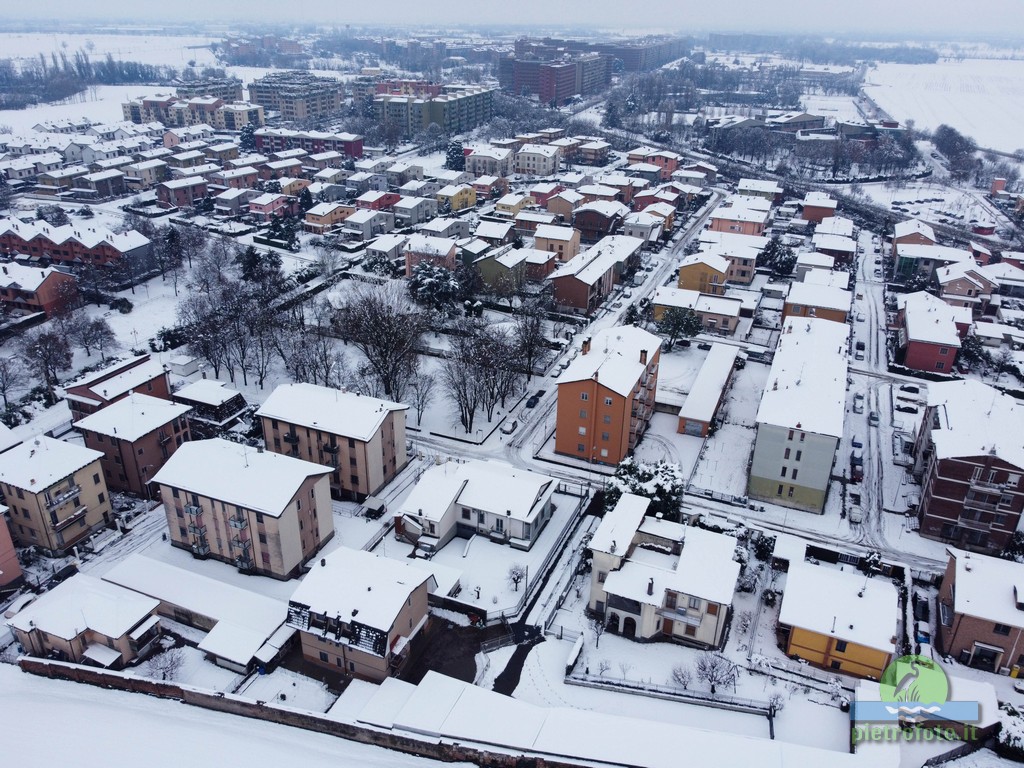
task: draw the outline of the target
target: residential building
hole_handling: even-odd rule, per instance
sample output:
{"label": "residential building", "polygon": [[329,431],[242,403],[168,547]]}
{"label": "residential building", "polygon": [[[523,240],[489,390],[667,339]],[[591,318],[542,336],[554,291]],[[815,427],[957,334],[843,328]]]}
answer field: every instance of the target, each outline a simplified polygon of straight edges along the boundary
{"label": "residential building", "polygon": [[408,235],[400,234],[386,234],[378,237],[366,246],[366,259],[385,258],[393,264],[396,270],[404,270],[404,247],[408,239]]}
{"label": "residential building", "polygon": [[190,407],[168,400],[130,391],[129,395],[78,421],[74,426],[83,436],[86,447],[103,453],[100,462],[108,488],[133,494],[138,497],[151,497],[149,482],[176,450],[190,438],[188,415]]}
{"label": "residential building", "polygon": [[514,223],[516,232],[521,235],[534,235],[538,227],[546,225],[551,226],[557,222],[557,217],[553,214],[535,210],[524,210],[515,216]]}
{"label": "residential building", "polygon": [[350,216],[356,211],[353,206],[340,203],[325,203],[316,204],[305,213],[303,227],[305,231],[321,235],[334,232]]}
{"label": "residential building", "polygon": [[600,200],[579,205],[572,213],[572,226],[580,232],[582,243],[593,243],[618,231],[629,212],[628,207],[619,202]]}
{"label": "residential building", "polygon": [[119,197],[125,193],[125,174],[116,168],[92,173],[81,177],[78,182],[81,189],[91,191],[96,199]]}
{"label": "residential building", "polygon": [[550,225],[539,225],[535,231],[534,236],[534,247],[538,250],[548,251],[557,254],[557,258],[560,263],[566,262],[576,257],[580,251],[580,242],[581,236],[579,231],[571,227]]}
{"label": "residential building", "polygon": [[1024,425],[1024,404],[975,379],[933,383],[928,386],[928,405],[916,443],[914,473],[921,481],[921,498],[918,510],[921,536],[940,540],[961,548],[997,555],[1003,551],[1020,525],[1024,504],[1024,488],[1020,482],[1024,471],[1024,453],[1015,437]]}
{"label": "residential building", "polygon": [[556,381],[558,389],[555,438],[555,452],[603,464],[615,465],[632,452],[645,432],[652,416],[656,394],[661,338],[634,326],[621,326],[601,330],[583,342],[581,354],[574,359]]}
{"label": "residential building", "polygon": [[769,213],[763,210],[737,205],[726,207],[720,206],[711,214],[709,230],[720,232],[729,232],[747,235],[760,236],[764,234],[769,218]]}
{"label": "residential building", "polygon": [[0,511],[0,592],[5,598],[18,588],[24,579],[16,548],[15,548],[10,529],[11,522],[8,518],[9,508],[3,507]]}
{"label": "residential building", "polygon": [[651,302],[652,316],[655,321],[660,321],[666,310],[672,308],[692,310],[700,320],[705,332],[732,335],[739,325],[743,301],[739,299],[711,294],[703,294],[697,291],[672,287],[660,286],[656,290]]}
{"label": "residential building", "polygon": [[479,222],[474,233],[474,237],[484,241],[492,246],[499,246],[508,244],[512,242],[516,235],[514,222],[510,221],[502,222],[498,221],[484,220]]}
{"label": "residential building", "polygon": [[259,171],[251,166],[245,166],[238,168],[229,168],[218,171],[209,175],[208,179],[209,183],[233,189],[246,189],[255,188],[260,178]]}
{"label": "residential building", "polygon": [[897,333],[895,362],[916,370],[943,373],[952,373],[962,340],[972,324],[971,309],[954,307],[923,291],[897,296]]}
{"label": "residential building", "polygon": [[938,241],[932,227],[916,219],[912,219],[896,223],[894,227],[894,234],[892,242],[892,257],[895,261],[899,255],[899,246],[905,244],[936,245]]}
{"label": "residential building", "polygon": [[234,565],[241,571],[285,579],[295,577],[303,566],[334,534],[328,475],[332,468],[273,452],[265,451],[217,438],[183,443],[151,481],[159,488],[167,519],[171,545],[190,551],[196,558],[211,558]]}
{"label": "residential building", "polygon": [[842,437],[845,413],[849,326],[817,318],[791,318],[785,321],[756,418],[756,434],[749,473],[748,496],[784,506],[822,514],[831,479],[836,452]]}
{"label": "residential building", "polygon": [[310,153],[318,153],[334,151],[350,158],[358,158],[363,156],[363,139],[361,135],[345,133],[331,133],[319,131],[301,131],[284,128],[259,128],[254,133],[256,149],[260,153],[277,152],[297,148],[303,149]]}
{"label": "residential building", "polygon": [[462,240],[470,237],[470,222],[466,219],[453,216],[447,216],[433,219],[420,226],[419,233],[427,236],[445,239]]}
{"label": "residential building", "polygon": [[529,550],[538,539],[553,513],[553,495],[558,484],[554,478],[536,472],[526,471],[498,461],[474,460],[465,462],[449,461],[429,468],[421,474],[412,492],[395,512],[395,534],[415,544],[419,550],[429,553],[436,552],[457,536],[468,539],[478,534],[498,543],[506,543],[515,549]]}
{"label": "residential building", "polygon": [[531,196],[527,194],[515,193],[508,193],[496,201],[495,206],[495,215],[507,217],[506,218],[513,219],[525,208],[534,206],[535,202]]}
{"label": "residential building", "polygon": [[802,202],[802,211],[801,215],[804,220],[816,223],[820,223],[825,219],[835,216],[838,204],[836,201],[826,194],[821,192],[811,191],[806,194]]}
{"label": "residential building", "polygon": [[73,422],[127,396],[133,391],[168,400],[171,396],[167,369],[147,353],[114,364],[64,385],[63,392],[71,411]]}
{"label": "residential building", "polygon": [[396,225],[400,227],[410,227],[429,221],[437,216],[437,198],[423,197],[401,197],[394,205],[393,209]]}
{"label": "residential building", "polygon": [[565,187],[561,184],[557,182],[540,182],[530,187],[529,196],[533,198],[534,202],[537,206],[545,208],[549,199],[560,192],[565,191]]}
{"label": "residential building", "polygon": [[169,172],[167,163],[159,159],[151,159],[124,166],[125,179],[124,180],[126,188],[131,191],[145,191],[151,189],[161,182],[167,180]]}
{"label": "residential building", "polygon": [[401,95],[383,94],[374,97],[375,116],[379,122],[389,122],[399,127],[404,137],[411,137],[428,128],[434,122],[448,135],[464,133],[490,120],[493,115],[493,96],[495,89],[482,86],[458,85],[443,86],[443,92],[436,97],[422,98]]}
{"label": "residential building", "polygon": [[547,277],[553,283],[553,296],[555,304],[564,310],[589,314],[593,312],[610,293],[622,274],[638,267],[643,241],[634,238],[618,235],[609,236],[562,264]]}
{"label": "residential building", "polygon": [[737,543],[735,537],[646,516],[649,499],[631,494],[623,494],[613,509],[607,512],[589,544],[593,557],[588,608],[602,618],[608,630],[631,639],[647,640],[664,639],[710,649],[723,647],[730,620],[731,604],[741,567],[734,559]]}
{"label": "residential building", "polygon": [[743,178],[737,183],[736,191],[738,195],[756,197],[760,197],[770,202],[775,203],[779,201],[784,190],[774,181]]}
{"label": "residential building", "polygon": [[238,100],[232,101],[214,95],[200,95],[189,97],[165,95],[155,95],[122,103],[122,112],[125,119],[137,124],[156,122],[180,128],[199,126],[208,126],[220,130],[239,131],[248,125],[264,126],[265,118],[263,106]]}
{"label": "residential building", "polygon": [[448,239],[418,234],[410,236],[404,247],[405,263],[405,274],[408,278],[417,264],[425,262],[444,267],[452,271],[457,267],[457,250],[455,241]]}
{"label": "residential building", "polygon": [[699,252],[686,257],[681,263],[677,272],[677,284],[680,289],[695,291],[705,294],[716,295],[724,295],[727,278],[731,266],[729,260],[717,254],[708,252]]}
{"label": "residential building", "polygon": [[311,384],[295,383],[278,386],[257,412],[268,450],[307,460],[325,466],[330,473],[330,493],[334,498],[362,500],[378,491],[398,474],[407,464],[405,433],[407,405]]}
{"label": "residential building", "polygon": [[726,344],[712,344],[693,384],[678,414],[677,433],[703,437],[707,437],[718,415],[719,409],[729,389],[739,352],[736,347]]}
{"label": "residential building", "polygon": [[98,225],[86,227],[76,223],[57,227],[51,226],[43,221],[23,222],[17,219],[0,219],[0,253],[47,259],[53,263],[74,265],[85,263],[101,266],[120,264],[122,259],[128,258],[141,265],[148,261],[150,254],[150,240],[136,230],[119,233],[115,233]]}
{"label": "residential building", "polygon": [[11,533],[17,545],[23,547],[35,546],[48,553],[62,555],[111,520],[111,506],[100,463],[101,453],[83,446],[40,435],[0,454],[0,480],[10,515]]}
{"label": "residential building", "polygon": [[218,381],[211,379],[201,379],[174,391],[173,400],[189,408],[186,416],[193,428],[189,430],[192,438],[197,438],[193,431],[196,424],[209,426],[218,429],[226,429],[234,425],[247,406],[244,396],[239,392]]}
{"label": "residential building", "polygon": [[549,213],[555,214],[564,221],[571,221],[574,212],[578,207],[584,203],[584,196],[573,190],[566,190],[549,198],[545,207]]}
{"label": "residential building", "polygon": [[389,211],[377,211],[365,209],[357,209],[341,223],[341,233],[349,239],[364,241],[389,233],[395,229],[395,215]]}
{"label": "residential building", "polygon": [[501,178],[511,176],[514,170],[515,156],[513,150],[494,147],[473,148],[472,153],[467,156],[465,170],[476,177],[485,176],[491,176]]}
{"label": "residential building", "polygon": [[814,317],[840,323],[846,323],[851,309],[853,296],[851,292],[840,288],[806,282],[794,282],[790,284],[782,315],[783,323],[787,318]]}
{"label": "residential building", "polygon": [[312,75],[308,72],[288,71],[284,72],[274,72],[252,81],[248,87],[250,101],[268,110],[279,112],[284,120],[297,121],[323,117],[337,113],[341,110],[343,95],[343,86],[340,80]]}
{"label": "residential building", "polygon": [[820,270],[831,271],[835,265],[836,258],[825,254],[817,252],[804,251],[797,254],[797,258],[793,273],[793,279],[803,281],[808,273],[813,270]]}
{"label": "residential building", "polygon": [[476,193],[473,187],[467,184],[453,185],[449,184],[440,189],[436,194],[436,198],[439,208],[446,208],[451,213],[475,207],[476,203]]}
{"label": "residential building", "polygon": [[398,193],[373,190],[365,192],[354,201],[356,207],[362,209],[378,211],[382,210],[391,211],[396,203],[402,198]]}
{"label": "residential building", "polygon": [[816,232],[812,237],[812,245],[817,252],[834,257],[839,264],[852,264],[857,252],[857,241],[850,237],[820,232]]}
{"label": "residential building", "polygon": [[985,270],[973,261],[964,261],[937,268],[932,278],[939,288],[939,295],[942,300],[954,307],[964,307],[970,309],[974,318],[986,314],[993,296],[999,289],[998,283],[987,274]]}
{"label": "residential building", "polygon": [[938,597],[937,645],[940,652],[961,664],[992,673],[1019,675],[1024,665],[1024,593],[1024,566],[1012,560],[969,552],[950,547],[946,550],[948,558]]}
{"label": "residential building", "polygon": [[820,668],[854,676],[880,680],[883,672],[896,655],[899,607],[897,591],[891,580],[885,577],[871,578],[858,572],[801,562],[790,564],[779,616],[779,640],[787,656],[798,658]]}
{"label": "residential building", "polygon": [[622,230],[624,235],[638,238],[645,242],[645,247],[654,248],[661,242],[664,228],[664,219],[656,215],[644,212],[634,212],[627,215],[624,220]]}
{"label": "residential building", "polygon": [[341,546],[330,553],[311,569],[289,600],[287,625],[298,630],[303,656],[307,662],[353,677],[378,683],[401,672],[420,649],[419,640],[429,621],[428,596],[436,587],[436,581],[430,571],[411,561],[404,562]]}
{"label": "residential building", "polygon": [[526,144],[519,149],[515,156],[514,170],[516,173],[537,176],[551,176],[557,172],[560,160],[560,154],[558,148],[548,144]]}
{"label": "residential building", "polygon": [[26,655],[119,670],[131,662],[145,657],[161,634],[161,626],[156,611],[159,601],[80,572],[42,595],[35,602],[18,612],[8,623]]}
{"label": "residential building", "polygon": [[3,308],[4,312],[17,315],[41,312],[49,316],[58,311],[76,306],[79,301],[79,295],[76,278],[71,274],[49,267],[31,267],[12,262],[0,265],[0,304]]}
{"label": "residential building", "polygon": [[249,213],[257,220],[265,223],[277,218],[292,217],[298,210],[298,199],[292,196],[278,193],[268,192],[252,199],[248,203]]}
{"label": "residential building", "polygon": [[472,260],[473,268],[479,273],[482,283],[493,291],[506,292],[516,289],[524,284],[527,279],[527,263],[528,251],[524,249],[515,249],[511,244],[504,247],[487,251]]}
{"label": "residential building", "polygon": [[195,205],[209,194],[207,179],[199,176],[168,180],[161,182],[156,187],[157,200],[162,208],[187,208]]}

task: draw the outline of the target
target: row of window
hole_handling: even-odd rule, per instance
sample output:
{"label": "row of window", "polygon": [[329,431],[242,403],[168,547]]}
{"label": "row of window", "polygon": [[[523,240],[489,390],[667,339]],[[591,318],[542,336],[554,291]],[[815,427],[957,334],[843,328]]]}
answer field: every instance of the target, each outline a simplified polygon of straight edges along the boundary
{"label": "row of window", "polygon": [[[607,407],[613,405],[613,398],[606,396],[604,399],[604,403]],[[581,401],[585,401],[589,400],[589,392],[581,392],[580,397]],[[585,411],[581,411],[581,417],[585,417]]]}

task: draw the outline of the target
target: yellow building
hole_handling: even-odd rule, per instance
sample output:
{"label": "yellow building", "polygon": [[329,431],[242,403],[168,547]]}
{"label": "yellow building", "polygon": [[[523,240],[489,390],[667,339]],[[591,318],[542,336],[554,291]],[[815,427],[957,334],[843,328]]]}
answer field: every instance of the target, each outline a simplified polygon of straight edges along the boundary
{"label": "yellow building", "polygon": [[437,193],[436,198],[439,206],[449,205],[452,212],[474,207],[476,204],[476,193],[472,186],[463,184],[461,185],[449,185],[444,187]]}
{"label": "yellow building", "polygon": [[800,658],[818,667],[858,677],[880,679],[883,671],[895,656],[898,614],[898,595],[891,581],[884,577],[872,578],[856,571],[840,571],[838,567],[816,566],[804,562],[791,564],[786,580],[779,620],[779,636],[788,656]]}
{"label": "yellow building", "polygon": [[495,206],[495,214],[511,219],[515,218],[524,208],[536,205],[533,197],[529,195],[517,193],[509,193],[497,200]]}
{"label": "yellow building", "polygon": [[728,260],[716,254],[708,253],[698,253],[685,258],[678,270],[678,287],[687,290],[692,290],[707,294],[723,295],[730,265]]}

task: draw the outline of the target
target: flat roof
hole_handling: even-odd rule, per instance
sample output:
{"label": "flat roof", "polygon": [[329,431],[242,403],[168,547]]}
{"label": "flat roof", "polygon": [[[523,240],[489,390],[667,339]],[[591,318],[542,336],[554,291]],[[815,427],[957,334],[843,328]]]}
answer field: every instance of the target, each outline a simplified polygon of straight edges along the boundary
{"label": "flat roof", "polygon": [[679,413],[679,418],[691,419],[710,423],[721,399],[723,391],[731,376],[740,349],[731,345],[715,343],[712,347],[704,361]]}

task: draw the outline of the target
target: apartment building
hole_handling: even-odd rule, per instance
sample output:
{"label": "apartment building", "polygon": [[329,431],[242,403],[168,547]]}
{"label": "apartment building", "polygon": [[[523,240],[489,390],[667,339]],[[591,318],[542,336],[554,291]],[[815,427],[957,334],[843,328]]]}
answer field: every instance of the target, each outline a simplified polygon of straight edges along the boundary
{"label": "apartment building", "polygon": [[324,466],[330,474],[330,493],[334,498],[362,500],[376,492],[394,478],[407,464],[405,429],[407,405],[305,383],[292,383],[278,386],[256,414],[260,419],[268,450],[308,460]]}
{"label": "apartment building", "polygon": [[101,452],[41,435],[0,454],[0,481],[10,513],[11,533],[16,544],[21,547],[36,546],[49,553],[59,556],[109,522],[111,513],[109,495],[100,464]]}
{"label": "apartment building", "polygon": [[730,263],[728,259],[715,253],[707,252],[700,252],[686,257],[681,263],[677,272],[677,285],[680,289],[696,291],[703,294],[716,295],[724,295],[730,267]]}
{"label": "apartment building", "polygon": [[555,452],[594,462],[615,465],[632,452],[645,432],[653,413],[660,357],[660,338],[635,326],[620,326],[602,330],[584,341],[581,352],[557,379],[558,392],[555,437]]}
{"label": "apartment building", "polygon": [[466,158],[466,171],[472,173],[475,177],[488,176],[503,178],[511,175],[514,167],[515,155],[514,150],[492,147],[475,148]]}
{"label": "apartment building", "polygon": [[135,263],[145,264],[150,254],[150,240],[136,230],[119,233],[115,233],[100,226],[87,226],[76,223],[55,227],[41,221],[26,223],[14,218],[0,219],[0,252],[20,254],[24,256],[44,258],[56,263],[107,265],[116,265],[124,258],[131,258]]}
{"label": "apartment building", "polygon": [[312,154],[334,151],[349,158],[358,158],[363,156],[363,139],[361,135],[346,133],[331,133],[319,131],[301,131],[284,128],[260,128],[253,133],[257,152],[265,153],[276,152],[297,148],[303,149]]}
{"label": "apartment building", "polygon": [[341,81],[333,78],[319,77],[306,72],[296,71],[271,73],[253,81],[248,87],[250,100],[268,110],[279,112],[284,120],[294,121],[327,116],[339,112],[342,106],[343,88]]}
{"label": "apartment building", "polygon": [[145,354],[116,363],[80,378],[62,387],[74,422],[125,397],[133,391],[170,401],[170,385],[167,369],[158,361]]}
{"label": "apartment building", "polygon": [[190,439],[189,425],[187,416],[191,409],[185,405],[139,393],[131,392],[128,396],[78,421],[74,426],[83,436],[86,447],[102,453],[101,462],[107,486],[113,490],[124,491],[139,497],[151,497],[149,481],[183,443]]}
{"label": "apartment building", "polygon": [[15,314],[27,314],[42,312],[48,316],[57,311],[74,306],[78,303],[77,279],[72,275],[49,267],[42,268],[25,266],[14,262],[0,265],[0,302],[5,312]]}
{"label": "apartment building", "polygon": [[845,413],[849,326],[818,318],[790,318],[785,322],[756,418],[756,433],[748,483],[748,496],[777,504],[819,514],[823,512],[838,444],[842,437]]}
{"label": "apartment building", "polygon": [[571,227],[541,224],[536,228],[534,235],[534,247],[538,250],[548,251],[557,254],[557,258],[560,263],[569,261],[579,254],[581,238],[579,231]]}
{"label": "apartment building", "polygon": [[444,87],[444,91],[435,97],[421,98],[403,95],[383,94],[374,97],[375,116],[379,122],[393,124],[402,131],[403,136],[410,137],[428,128],[434,122],[448,135],[463,133],[489,121],[493,115],[493,96],[495,89],[480,86],[452,85]]}
{"label": "apartment building", "polygon": [[539,176],[550,176],[558,171],[560,160],[560,154],[558,149],[552,145],[542,144],[526,144],[519,149],[515,156],[515,162],[514,169],[516,173]]}
{"label": "apartment building", "polygon": [[289,456],[219,439],[184,442],[152,480],[160,492],[172,545],[190,551],[197,558],[211,558],[234,565],[241,571],[285,580],[296,576],[302,567],[334,534],[329,483],[330,468]]}

